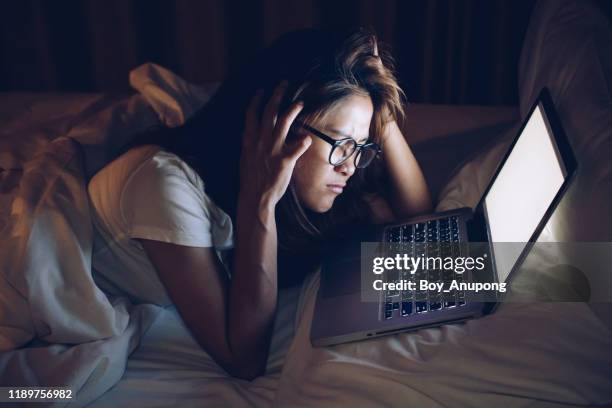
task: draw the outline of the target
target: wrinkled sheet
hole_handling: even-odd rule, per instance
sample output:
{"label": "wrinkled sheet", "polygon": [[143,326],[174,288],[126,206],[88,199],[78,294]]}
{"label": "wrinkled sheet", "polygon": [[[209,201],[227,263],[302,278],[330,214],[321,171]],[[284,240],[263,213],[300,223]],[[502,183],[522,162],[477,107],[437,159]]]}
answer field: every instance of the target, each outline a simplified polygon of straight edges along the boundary
{"label": "wrinkled sheet", "polygon": [[276,316],[267,367],[266,374],[250,382],[230,377],[212,361],[209,355],[201,349],[187,330],[174,307],[170,307],[164,310],[141,341],[140,345],[128,360],[125,375],[114,387],[90,406],[95,407],[122,406],[138,406],[167,407],[178,403],[186,407],[217,406],[246,407],[268,407],[273,405],[286,354],[293,340],[296,311],[301,285],[280,290],[278,301],[278,312]]}
{"label": "wrinkled sheet", "polygon": [[[103,393],[122,377],[127,359],[161,309],[153,305],[132,305],[124,299],[108,297],[93,283],[91,265],[92,229],[86,185],[88,177],[112,155],[113,143],[122,144],[121,139],[139,128],[155,122],[155,115],[139,97],[107,97],[103,95],[44,96],[19,94],[0,97],[0,106],[8,109],[2,113],[3,124],[0,135],[0,230],[0,382],[0,386],[64,386],[72,389],[77,398],[70,405],[83,406]],[[61,406],[68,404],[62,400],[49,405]]]}
{"label": "wrinkled sheet", "polygon": [[78,407],[85,406],[111,388],[123,375],[128,357],[138,345],[141,338],[156,318],[160,310],[156,305],[138,305],[130,308],[126,316],[130,319],[126,328],[117,334],[107,338],[76,344],[48,343],[37,339],[25,347],[0,353],[0,386],[61,387],[72,389],[75,400],[69,402],[59,400],[53,403],[36,403],[36,406],[71,406]]}

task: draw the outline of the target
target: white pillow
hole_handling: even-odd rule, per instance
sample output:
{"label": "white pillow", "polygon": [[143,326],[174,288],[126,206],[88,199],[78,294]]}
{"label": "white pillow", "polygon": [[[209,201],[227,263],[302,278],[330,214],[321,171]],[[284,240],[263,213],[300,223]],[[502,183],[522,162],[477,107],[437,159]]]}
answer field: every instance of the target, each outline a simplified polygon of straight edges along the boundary
{"label": "white pillow", "polygon": [[482,194],[488,185],[498,165],[517,132],[519,126],[515,125],[499,136],[499,139],[492,145],[487,146],[471,160],[461,167],[442,189],[439,195],[440,199],[436,207],[436,211],[444,211],[456,208],[465,207],[469,207],[474,208],[480,199]]}
{"label": "white pillow", "polygon": [[560,241],[612,241],[612,212],[608,211],[612,204],[612,95],[612,24],[594,2],[581,0],[541,0],[534,9],[519,62],[519,89],[521,113],[523,120],[542,86],[547,86],[550,90],[562,124],[575,151],[578,161],[578,169],[575,180],[550,221],[550,228],[555,231],[554,239]]}
{"label": "white pillow", "polygon": [[[605,242],[609,246],[612,241],[612,162],[612,60],[612,24],[595,2],[582,0],[541,0],[536,5],[527,33],[519,64],[519,88],[521,113],[523,118],[536,95],[543,86],[549,87],[563,126],[576,153],[578,161],[578,170],[574,182],[552,217],[547,228],[554,231],[554,240],[559,241]],[[591,309],[612,329],[612,285],[609,270],[609,264],[602,260],[598,271],[589,275],[591,287],[594,291],[592,298],[605,301],[590,304]],[[565,260],[569,265],[580,261],[575,257]]]}

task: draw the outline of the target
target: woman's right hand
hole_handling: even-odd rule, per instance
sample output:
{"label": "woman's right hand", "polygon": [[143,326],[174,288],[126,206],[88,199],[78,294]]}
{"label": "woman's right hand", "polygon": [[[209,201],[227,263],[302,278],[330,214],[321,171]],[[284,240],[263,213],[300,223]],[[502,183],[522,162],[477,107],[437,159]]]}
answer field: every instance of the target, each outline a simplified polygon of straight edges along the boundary
{"label": "woman's right hand", "polygon": [[241,156],[240,173],[240,197],[248,201],[250,205],[256,205],[275,206],[284,194],[289,184],[296,163],[299,157],[307,150],[311,143],[311,138],[307,135],[290,144],[286,144],[286,137],[293,122],[303,107],[303,103],[299,102],[293,103],[280,117],[278,110],[287,87],[287,81],[277,86],[271,98],[266,105],[263,115],[259,117],[260,106],[263,94],[262,90],[258,91],[251,101],[246,113]]}

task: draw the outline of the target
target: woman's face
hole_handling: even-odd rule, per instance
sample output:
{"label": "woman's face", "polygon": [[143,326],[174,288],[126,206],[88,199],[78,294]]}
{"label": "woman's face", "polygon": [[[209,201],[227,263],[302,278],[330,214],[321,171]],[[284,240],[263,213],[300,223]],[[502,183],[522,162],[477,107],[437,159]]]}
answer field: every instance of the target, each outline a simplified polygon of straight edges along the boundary
{"label": "woman's face", "polygon": [[[348,180],[355,172],[354,155],[339,166],[332,166],[328,160],[332,145],[311,134],[312,142],[309,148],[297,161],[293,174],[293,181],[298,198],[303,205],[313,211],[321,213],[328,211],[336,198],[341,193]],[[337,140],[351,137],[361,144],[365,142],[369,136],[370,123],[373,115],[373,106],[370,96],[353,95],[345,98],[331,110],[322,115],[321,121],[309,124],[316,129]]]}

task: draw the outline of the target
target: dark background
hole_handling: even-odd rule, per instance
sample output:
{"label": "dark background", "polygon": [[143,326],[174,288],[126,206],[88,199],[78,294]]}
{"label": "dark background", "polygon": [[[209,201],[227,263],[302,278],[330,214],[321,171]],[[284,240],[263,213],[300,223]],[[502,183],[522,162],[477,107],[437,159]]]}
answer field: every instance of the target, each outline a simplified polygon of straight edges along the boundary
{"label": "dark background", "polygon": [[[142,63],[153,60],[193,82],[220,81],[250,56],[281,34],[296,28],[369,25],[375,29],[380,39],[389,44],[396,59],[400,82],[411,102],[496,105],[517,103],[516,70],[522,42],[534,0],[342,0],[257,0],[253,1],[161,0],[93,0],[75,1],[15,0],[0,3],[0,91],[51,91],[56,92],[129,91],[128,71]],[[609,10],[610,0],[601,3]]]}

